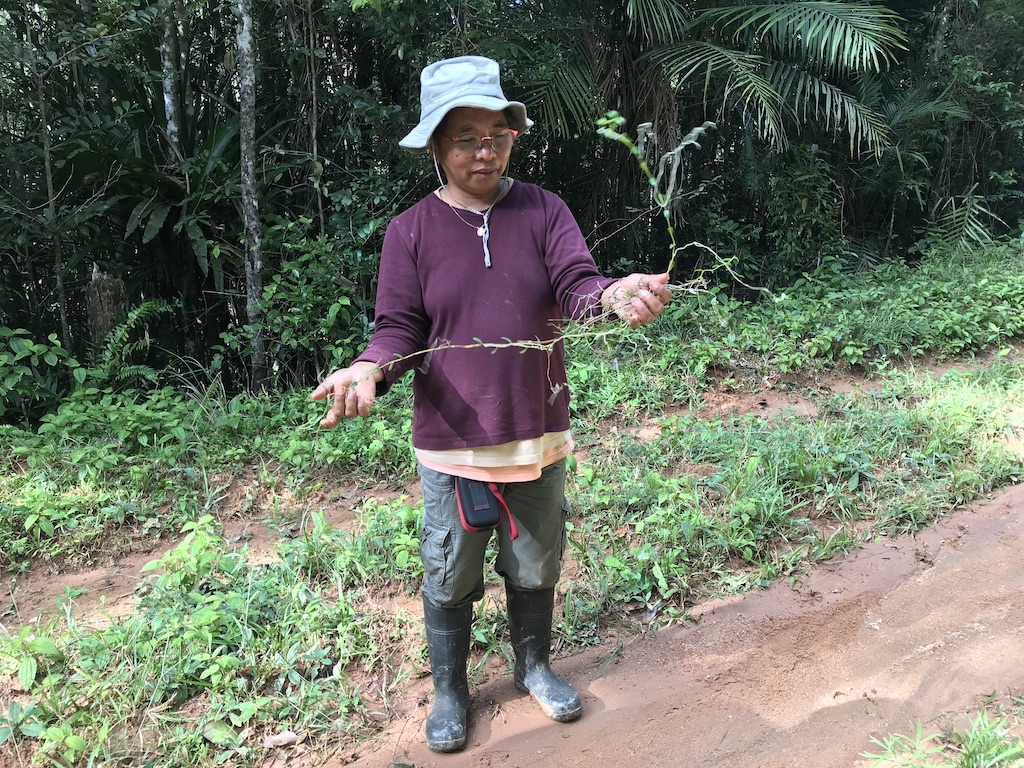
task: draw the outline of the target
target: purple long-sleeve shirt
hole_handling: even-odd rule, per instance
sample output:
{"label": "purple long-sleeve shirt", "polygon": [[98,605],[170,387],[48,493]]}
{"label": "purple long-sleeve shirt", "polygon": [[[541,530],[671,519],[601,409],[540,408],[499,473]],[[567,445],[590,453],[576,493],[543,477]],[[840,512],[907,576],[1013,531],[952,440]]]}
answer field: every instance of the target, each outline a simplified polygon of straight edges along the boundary
{"label": "purple long-sleeve shirt", "polygon": [[432,193],[393,219],[387,228],[382,251],[376,305],[375,328],[370,344],[356,360],[372,362],[386,369],[382,392],[409,369],[414,369],[413,445],[424,450],[442,450],[497,445],[569,429],[568,395],[562,343],[557,343],[550,352],[533,349],[438,349],[426,355],[416,353],[439,346],[529,340],[549,341],[558,337],[564,316],[581,321],[600,312],[600,293],[615,280],[601,277],[574,217],[560,198],[534,185],[517,181],[490,212],[488,242],[493,266],[485,267],[483,242],[476,230],[481,217],[466,211],[456,211]]}

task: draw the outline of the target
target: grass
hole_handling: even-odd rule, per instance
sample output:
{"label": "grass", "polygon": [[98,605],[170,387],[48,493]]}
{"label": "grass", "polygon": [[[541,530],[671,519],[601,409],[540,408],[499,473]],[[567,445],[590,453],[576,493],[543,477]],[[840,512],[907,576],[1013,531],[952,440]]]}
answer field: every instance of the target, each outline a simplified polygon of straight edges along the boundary
{"label": "grass", "polygon": [[[79,626],[70,610],[63,619],[41,627],[27,627],[0,651],[7,665],[15,664],[22,687],[32,692],[32,704],[7,713],[8,741],[34,737],[42,754],[74,763],[108,765],[119,760],[157,759],[160,765],[200,765],[214,759],[242,765],[251,755],[245,740],[274,734],[283,723],[316,739],[344,736],[356,739],[369,734],[367,706],[349,679],[359,667],[379,674],[391,663],[392,688],[409,675],[401,654],[418,649],[420,629],[410,618],[368,612],[368,595],[382,583],[418,578],[421,566],[400,545],[416,518],[401,500],[388,507],[370,503],[359,533],[349,534],[329,529],[319,517],[302,537],[282,542],[271,563],[254,562],[246,549],[229,550],[211,515],[185,525],[181,544],[145,569],[158,572],[141,588],[133,612],[123,620],[102,627]],[[397,518],[387,534],[389,549],[382,548],[378,527]],[[65,729],[75,740],[60,739],[52,728]],[[191,717],[177,715],[191,706]]]}
{"label": "grass", "polygon": [[977,712],[968,715],[962,727],[951,721],[945,723],[941,730],[926,734],[922,724],[918,723],[913,735],[893,734],[881,739],[872,739],[872,743],[881,749],[877,752],[865,753],[865,757],[874,759],[874,768],[1018,768],[1024,764],[1024,740],[1021,736],[1021,727],[1024,723],[1024,698],[1011,695],[1000,697],[993,693],[987,697]]}
{"label": "grass", "polygon": [[[425,663],[419,611],[384,608],[386,602],[414,605],[420,579],[418,505],[403,497],[380,502],[369,488],[355,531],[328,526],[316,496],[343,481],[402,483],[411,479],[410,394],[404,383],[370,417],[325,433],[316,428],[320,408],[303,391],[231,398],[215,385],[118,391],[82,388],[34,431],[0,426],[0,550],[10,572],[23,571],[42,558],[66,566],[90,563],[102,548],[165,534],[184,535],[179,545],[153,565],[130,614],[93,627],[82,622],[68,594],[60,618],[0,637],[0,669],[23,689],[0,713],[0,746],[25,764],[195,766],[258,763],[262,739],[288,730],[304,734],[307,746],[323,753],[373,736]],[[1017,314],[998,311],[1024,275],[1018,254],[998,249],[979,259],[982,287],[963,280],[955,264],[926,263],[916,273],[894,267],[890,282],[825,275],[766,305],[745,306],[714,293],[677,304],[665,322],[637,335],[573,342],[569,351],[577,456],[570,466],[570,555],[575,564],[556,631],[561,646],[598,644],[610,624],[629,624],[638,611],[654,627],[684,620],[693,602],[796,578],[813,563],[878,537],[918,530],[955,508],[1020,476],[1022,459],[1009,448],[1024,427],[1024,364],[1001,352],[963,372],[929,375],[892,365],[895,355],[979,353],[1019,333]],[[787,370],[805,374],[855,362],[873,374],[869,386],[847,394],[815,396],[815,415],[665,415],[665,404],[695,405],[716,375],[741,389],[757,388]],[[232,486],[263,495],[262,511],[289,531],[269,558],[226,543],[218,519]],[[491,599],[479,603],[474,638],[476,672],[487,658],[508,658],[504,611]],[[975,722],[939,746],[968,753],[971,728],[1002,734],[999,718]],[[948,311],[913,316],[922,288],[923,279]],[[620,427],[648,419],[659,428],[653,440],[639,440]],[[881,747],[928,750],[938,743],[894,735]],[[868,322],[885,307],[892,323]]]}
{"label": "grass", "polygon": [[[570,489],[582,511],[577,538],[584,575],[592,580],[588,588],[600,610],[612,610],[623,602],[675,607],[677,613],[691,601],[730,589],[756,587],[857,543],[861,537],[900,534],[919,529],[950,509],[1020,475],[1020,461],[999,439],[1013,429],[1004,416],[1021,408],[1020,368],[1004,365],[1001,379],[955,376],[916,379],[899,374],[877,380],[878,389],[825,400],[817,417],[785,415],[768,420],[747,415],[706,421],[691,415],[664,419],[659,439],[598,454],[583,462]],[[701,475],[673,475],[673,466],[703,466]],[[735,565],[741,565],[748,579],[737,579]]]}

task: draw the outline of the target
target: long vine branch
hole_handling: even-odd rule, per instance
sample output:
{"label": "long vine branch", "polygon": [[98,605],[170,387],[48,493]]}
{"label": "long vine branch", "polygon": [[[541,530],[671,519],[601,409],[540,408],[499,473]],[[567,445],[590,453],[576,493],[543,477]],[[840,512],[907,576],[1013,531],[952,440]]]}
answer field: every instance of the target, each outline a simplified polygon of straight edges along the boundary
{"label": "long vine branch", "polygon": [[[646,161],[646,142],[654,130],[651,123],[639,124],[636,142],[620,130],[627,121],[616,111],[610,111],[597,121],[599,135],[622,144],[631,152],[651,187],[654,200],[665,220],[670,241],[670,258],[666,271],[671,275],[675,265],[677,254],[688,246],[678,246],[671,214],[671,204],[673,200],[684,150],[688,147],[702,148],[698,140],[706,131],[717,127],[714,122],[707,121],[691,130],[676,148],[661,156],[656,176]],[[662,184],[668,169],[667,184],[663,191]]]}
{"label": "long vine branch", "polygon": [[[715,123],[708,121],[690,131],[676,148],[661,156],[656,175],[646,161],[646,142],[652,131],[652,123],[640,124],[636,141],[620,131],[627,121],[617,112],[611,111],[597,121],[599,135],[624,145],[634,157],[652,189],[653,200],[665,221],[670,241],[670,257],[666,271],[671,278],[678,253],[690,247],[696,247],[709,251],[719,265],[725,268],[735,278],[729,266],[710,247],[694,241],[681,246],[677,242],[672,220],[671,207],[679,177],[683,151],[689,147],[700,148],[699,138],[708,130],[716,128]],[[396,358],[381,366],[370,370],[349,386],[354,386],[378,370],[401,364],[415,358],[424,357],[428,360],[433,353],[448,350],[490,349],[493,354],[499,350],[517,348],[521,353],[532,350],[541,351],[550,355],[558,343],[571,339],[586,338],[596,339],[626,333],[627,326],[617,324],[598,329],[594,327],[618,316],[619,305],[629,301],[632,296],[622,296],[617,298],[601,314],[591,319],[570,325],[550,339],[516,340],[505,338],[497,342],[487,342],[475,337],[472,344],[455,344],[445,342]],[[703,274],[709,270],[703,270],[696,278],[681,284],[668,283],[667,287],[674,292],[696,293],[707,284]],[[551,388],[555,396],[562,385]]]}

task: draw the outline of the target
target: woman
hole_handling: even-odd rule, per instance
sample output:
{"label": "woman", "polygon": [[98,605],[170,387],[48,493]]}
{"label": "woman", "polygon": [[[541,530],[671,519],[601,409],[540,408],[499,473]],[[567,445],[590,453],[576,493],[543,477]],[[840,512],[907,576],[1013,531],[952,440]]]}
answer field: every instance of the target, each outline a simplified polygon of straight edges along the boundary
{"label": "woman", "polygon": [[[670,299],[666,275],[634,275],[618,280],[601,277],[572,214],[556,195],[506,176],[515,138],[532,125],[524,105],[504,98],[497,63],[483,57],[465,56],[433,63],[421,72],[421,120],[399,145],[428,152],[438,173],[439,188],[396,217],[387,228],[382,249],[374,333],[367,349],[348,367],[331,373],[313,392],[313,400],[331,399],[322,427],[333,428],[341,419],[368,415],[375,399],[409,369],[415,369],[413,439],[424,497],[421,554],[425,571],[423,589],[424,621],[436,697],[425,725],[428,747],[445,753],[464,747],[469,699],[467,668],[473,603],[484,595],[483,562],[492,524],[497,521],[499,549],[496,568],[505,580],[511,640],[515,654],[514,683],[533,696],[552,719],[566,723],[581,716],[580,695],[550,670],[549,655],[555,589],[565,540],[565,459],[572,449],[562,344],[528,345],[556,338],[565,316],[578,321],[615,313],[632,327],[651,322]],[[493,517],[482,530],[466,519],[474,500]],[[528,343],[501,349],[483,347],[476,340],[499,345],[509,340]]]}

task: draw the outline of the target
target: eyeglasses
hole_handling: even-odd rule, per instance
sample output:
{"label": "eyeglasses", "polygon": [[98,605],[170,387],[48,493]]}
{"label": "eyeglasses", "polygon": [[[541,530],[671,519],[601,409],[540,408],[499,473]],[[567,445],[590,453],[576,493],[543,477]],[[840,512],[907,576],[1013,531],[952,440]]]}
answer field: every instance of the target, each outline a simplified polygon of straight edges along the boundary
{"label": "eyeglasses", "polygon": [[518,134],[518,130],[510,129],[504,129],[496,132],[491,136],[480,137],[474,134],[466,134],[454,137],[448,137],[453,143],[457,151],[467,154],[477,154],[485,141],[490,141],[493,151],[501,152],[510,148]]}

